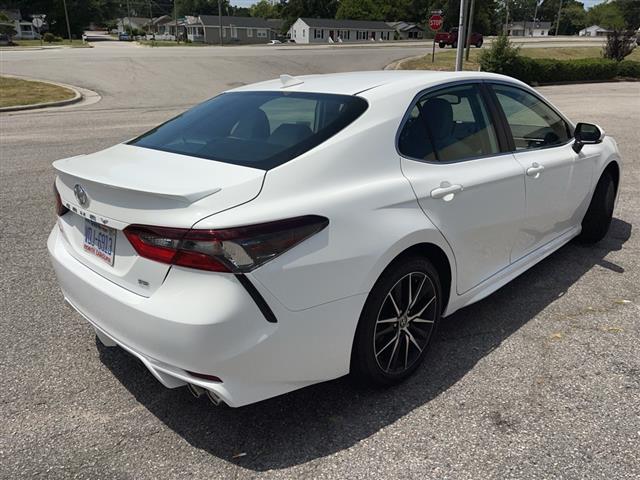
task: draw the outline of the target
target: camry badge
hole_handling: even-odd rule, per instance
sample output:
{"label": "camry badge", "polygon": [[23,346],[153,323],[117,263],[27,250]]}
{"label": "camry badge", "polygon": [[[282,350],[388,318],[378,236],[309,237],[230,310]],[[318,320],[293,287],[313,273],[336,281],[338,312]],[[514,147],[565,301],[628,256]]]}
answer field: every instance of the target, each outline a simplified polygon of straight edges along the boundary
{"label": "camry badge", "polygon": [[89,200],[87,194],[85,190],[81,185],[77,184],[74,187],[74,194],[80,205],[84,207],[87,206]]}

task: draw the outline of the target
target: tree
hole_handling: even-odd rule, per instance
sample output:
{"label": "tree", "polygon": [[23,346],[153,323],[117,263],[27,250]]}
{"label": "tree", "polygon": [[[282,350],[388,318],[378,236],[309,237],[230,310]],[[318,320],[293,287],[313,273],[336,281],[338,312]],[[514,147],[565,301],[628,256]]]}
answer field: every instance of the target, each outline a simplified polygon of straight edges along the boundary
{"label": "tree", "polygon": [[289,0],[282,9],[281,18],[285,19],[284,28],[286,30],[300,17],[323,18],[335,18],[336,13],[340,2],[337,0]]}
{"label": "tree", "polygon": [[604,28],[611,29],[621,29],[625,27],[625,19],[619,7],[618,2],[614,2],[610,3],[603,3],[593,6],[587,13],[587,23],[590,25],[597,25]]}
{"label": "tree", "polygon": [[388,8],[387,2],[380,0],[342,0],[336,14],[336,18],[340,19],[361,20],[375,20],[382,21],[386,19]]}
{"label": "tree", "polygon": [[614,30],[607,34],[607,40],[603,52],[603,57],[619,61],[621,61],[634,50],[634,36],[635,32],[631,30],[624,31]]}
{"label": "tree", "polygon": [[624,19],[626,28],[635,30],[640,27],[640,1],[636,0],[617,0],[613,3],[617,6],[621,13]]}
{"label": "tree", "polygon": [[13,36],[17,33],[12,22],[11,24],[8,16],[1,12],[0,13],[0,36],[6,36],[9,44],[11,44]]}
{"label": "tree", "polygon": [[255,4],[250,7],[250,12],[252,17],[269,18],[275,18],[279,12],[276,12],[276,7],[267,0],[261,0]]}

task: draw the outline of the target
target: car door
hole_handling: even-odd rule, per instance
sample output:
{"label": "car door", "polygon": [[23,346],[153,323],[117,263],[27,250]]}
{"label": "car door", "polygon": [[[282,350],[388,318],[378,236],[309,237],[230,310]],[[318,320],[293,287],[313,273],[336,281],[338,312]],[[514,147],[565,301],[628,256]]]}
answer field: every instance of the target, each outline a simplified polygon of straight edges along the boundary
{"label": "car door", "polygon": [[502,113],[512,140],[515,158],[525,171],[526,211],[511,256],[511,262],[516,261],[569,230],[580,222],[578,214],[588,197],[593,173],[593,163],[584,155],[578,155],[572,150],[573,141],[570,124],[541,98],[517,86],[502,84],[491,84],[490,88]]}
{"label": "car door", "polygon": [[398,150],[401,155],[402,171],[411,184],[425,214],[442,233],[455,254],[458,294],[464,293],[509,265],[510,255],[525,207],[525,200],[523,180],[524,170],[507,150],[506,138],[496,126],[482,86],[478,83],[461,83],[427,92],[415,101],[405,119],[398,136]]}

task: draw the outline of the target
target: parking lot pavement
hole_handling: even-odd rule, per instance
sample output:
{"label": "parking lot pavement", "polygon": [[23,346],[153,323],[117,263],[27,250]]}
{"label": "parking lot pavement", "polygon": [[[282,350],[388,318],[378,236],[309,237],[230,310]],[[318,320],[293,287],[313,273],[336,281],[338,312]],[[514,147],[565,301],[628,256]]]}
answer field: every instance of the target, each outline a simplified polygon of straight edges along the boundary
{"label": "parking lot pavement", "polygon": [[[174,65],[164,56],[91,59],[71,50],[65,58],[67,67],[80,59],[88,66],[83,72],[46,62],[39,66],[3,59],[6,70],[74,84],[100,92],[103,101],[84,108],[0,116],[0,200],[0,295],[0,478],[276,478],[629,479],[640,477],[640,294],[640,238],[636,228],[640,219],[640,155],[637,137],[640,83],[616,83],[546,87],[539,89],[573,119],[596,122],[617,138],[626,165],[612,229],[606,240],[591,248],[570,244],[482,302],[447,318],[422,369],[403,385],[383,392],[363,389],[342,378],[240,409],[221,409],[192,398],[185,389],[166,390],[137,361],[120,350],[100,347],[86,323],[64,305],[46,255],[45,239],[53,223],[52,160],[93,151],[134,136],[204,97],[201,86],[209,84],[208,97],[233,81],[273,76],[271,61],[302,70],[331,70],[331,60],[322,53],[311,67],[298,56],[258,59],[251,57],[230,72],[231,59],[195,57],[193,70],[165,75],[166,83],[153,78]],[[368,62],[340,54],[335,69],[378,67],[401,54],[386,52]],[[218,76],[213,66],[229,67]]]}

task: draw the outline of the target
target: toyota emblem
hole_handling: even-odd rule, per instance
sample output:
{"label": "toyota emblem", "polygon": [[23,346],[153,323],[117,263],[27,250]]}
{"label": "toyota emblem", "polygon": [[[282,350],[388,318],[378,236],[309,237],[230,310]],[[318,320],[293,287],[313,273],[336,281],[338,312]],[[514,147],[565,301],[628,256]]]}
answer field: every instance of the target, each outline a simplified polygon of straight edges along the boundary
{"label": "toyota emblem", "polygon": [[89,200],[87,194],[85,190],[81,185],[77,184],[74,187],[74,194],[80,205],[84,207],[87,206]]}

